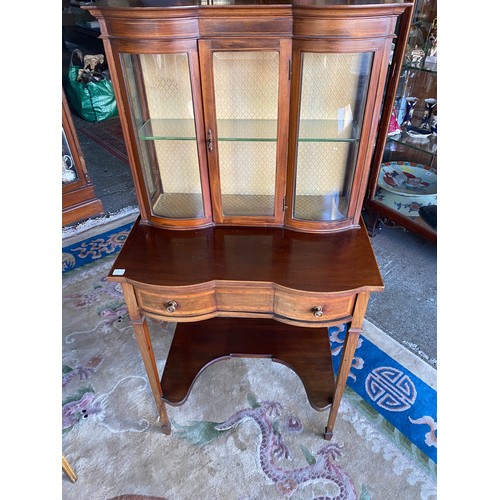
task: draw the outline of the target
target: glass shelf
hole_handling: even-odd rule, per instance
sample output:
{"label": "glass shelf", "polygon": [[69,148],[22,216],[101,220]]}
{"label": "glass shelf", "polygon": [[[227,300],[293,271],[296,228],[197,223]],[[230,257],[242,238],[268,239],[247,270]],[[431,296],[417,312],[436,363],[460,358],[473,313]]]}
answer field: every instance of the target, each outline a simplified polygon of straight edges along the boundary
{"label": "glass shelf", "polygon": [[217,119],[218,131],[218,141],[255,141],[276,142],[277,132],[277,120],[269,119],[270,120],[247,119]]}
{"label": "glass shelf", "polygon": [[142,140],[195,140],[196,138],[194,123],[193,119],[152,119],[145,122],[138,130],[138,137]]}
{"label": "glass shelf", "polygon": [[437,76],[437,64],[433,63],[429,63],[429,66],[436,66],[434,67],[420,67],[407,65],[403,65],[402,68],[402,72],[408,70],[413,71],[411,70],[419,71],[427,73],[436,74]]}
{"label": "glass shelf", "polygon": [[335,120],[300,120],[300,127],[299,142],[355,142],[359,141],[360,128],[353,121]]}
{"label": "glass shelf", "polygon": [[[218,141],[243,141],[276,142],[277,130],[277,120],[245,120],[219,119],[218,124]],[[338,120],[302,120],[299,142],[359,142],[359,128],[355,123]],[[195,140],[196,136],[193,119],[152,119],[145,122],[138,130],[138,137],[142,140]]]}
{"label": "glass shelf", "polygon": [[419,139],[414,138],[404,131],[399,134],[394,136],[388,136],[388,141],[397,143],[416,150],[433,155],[437,155],[437,136],[433,134],[425,138]]}

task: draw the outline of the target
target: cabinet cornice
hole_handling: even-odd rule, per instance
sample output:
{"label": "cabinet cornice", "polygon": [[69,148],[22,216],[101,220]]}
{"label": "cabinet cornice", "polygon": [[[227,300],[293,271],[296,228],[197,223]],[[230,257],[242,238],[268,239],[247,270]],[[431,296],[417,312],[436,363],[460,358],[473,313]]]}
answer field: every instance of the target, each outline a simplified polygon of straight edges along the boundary
{"label": "cabinet cornice", "polygon": [[100,8],[96,6],[83,6],[100,21],[102,38],[154,39],[182,38],[200,38],[216,36],[257,36],[302,38],[307,37],[329,37],[333,38],[358,37],[385,37],[393,35],[391,17],[400,15],[408,4],[389,4],[385,5],[355,6],[267,6],[258,5],[250,6],[195,6],[187,8]]}

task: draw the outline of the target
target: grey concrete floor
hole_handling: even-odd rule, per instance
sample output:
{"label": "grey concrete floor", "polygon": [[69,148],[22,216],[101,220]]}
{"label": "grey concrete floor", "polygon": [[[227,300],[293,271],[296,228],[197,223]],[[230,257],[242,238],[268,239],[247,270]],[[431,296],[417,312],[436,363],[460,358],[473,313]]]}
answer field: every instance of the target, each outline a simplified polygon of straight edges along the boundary
{"label": "grey concrete floor", "polygon": [[[380,233],[371,239],[374,250],[385,284],[385,292],[372,294],[366,315],[367,319],[430,365],[437,369],[437,265],[436,244],[401,229],[382,226]],[[106,150],[82,134],[78,135],[90,177],[93,181],[96,194],[102,202],[107,215],[113,214],[125,208],[137,207],[137,200],[129,166],[116,158]],[[74,119],[76,127],[82,120],[75,115]]]}
{"label": "grey concrete floor", "polygon": [[78,116],[73,114],[73,119],[84,158],[89,175],[94,185],[94,188],[97,198],[101,200],[104,210],[106,214],[112,214],[117,212],[126,207],[137,207],[138,203],[129,165],[120,160],[108,151],[83,134],[78,133],[78,125],[83,123],[88,124],[83,119]]}
{"label": "grey concrete floor", "polygon": [[371,240],[385,286],[384,292],[372,294],[367,311],[366,318],[396,340],[437,369],[437,251],[436,244],[401,229],[382,226],[381,232]]}

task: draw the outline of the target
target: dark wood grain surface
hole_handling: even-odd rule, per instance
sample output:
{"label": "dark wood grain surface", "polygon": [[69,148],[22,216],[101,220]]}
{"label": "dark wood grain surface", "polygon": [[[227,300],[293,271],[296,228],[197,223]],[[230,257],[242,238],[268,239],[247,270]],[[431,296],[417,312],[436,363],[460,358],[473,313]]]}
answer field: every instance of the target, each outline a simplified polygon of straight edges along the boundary
{"label": "dark wood grain surface", "polygon": [[[339,292],[357,290],[383,291],[383,283],[368,236],[364,227],[341,232],[323,234],[305,233],[278,228],[260,228],[223,226],[187,231],[164,230],[143,224],[138,221],[132,229],[109,274],[110,279],[161,286],[185,286],[214,281],[225,281],[274,283],[291,289],[315,292]],[[116,275],[116,269],[124,270],[122,275]]]}

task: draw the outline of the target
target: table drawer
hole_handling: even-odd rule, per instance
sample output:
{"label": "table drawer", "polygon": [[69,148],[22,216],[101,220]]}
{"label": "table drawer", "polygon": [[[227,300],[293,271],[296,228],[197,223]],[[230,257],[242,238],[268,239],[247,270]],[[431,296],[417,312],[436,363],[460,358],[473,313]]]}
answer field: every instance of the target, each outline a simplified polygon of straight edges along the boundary
{"label": "table drawer", "polygon": [[170,291],[165,289],[159,291],[140,288],[136,288],[136,295],[139,307],[143,311],[170,318],[187,318],[207,315],[215,312],[216,308],[215,293],[213,288],[209,289],[205,288],[199,289],[194,288],[180,293],[178,289]]}
{"label": "table drawer", "polygon": [[275,315],[295,320],[321,323],[350,316],[353,311],[355,300],[355,295],[338,295],[304,292],[282,289],[275,290],[274,311]]}
{"label": "table drawer", "polygon": [[230,312],[239,313],[273,314],[274,289],[270,286],[224,284],[224,285],[218,286],[216,291],[217,309],[220,313]]}

